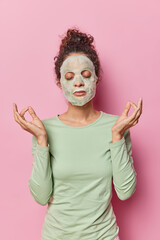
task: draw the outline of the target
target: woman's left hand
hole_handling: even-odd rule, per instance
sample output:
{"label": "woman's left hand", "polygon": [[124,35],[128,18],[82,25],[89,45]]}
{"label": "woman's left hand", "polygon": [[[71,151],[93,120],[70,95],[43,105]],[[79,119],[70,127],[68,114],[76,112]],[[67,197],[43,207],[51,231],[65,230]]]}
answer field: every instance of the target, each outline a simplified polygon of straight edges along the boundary
{"label": "woman's left hand", "polygon": [[[139,118],[142,113],[142,100],[143,99],[139,98],[138,105],[137,105],[130,101],[127,102],[125,106],[124,110],[121,115],[117,120],[115,124],[112,127],[112,142],[114,142],[118,141],[122,138],[125,131],[138,123]],[[131,116],[128,116],[128,113],[131,107],[132,105],[135,110]]]}

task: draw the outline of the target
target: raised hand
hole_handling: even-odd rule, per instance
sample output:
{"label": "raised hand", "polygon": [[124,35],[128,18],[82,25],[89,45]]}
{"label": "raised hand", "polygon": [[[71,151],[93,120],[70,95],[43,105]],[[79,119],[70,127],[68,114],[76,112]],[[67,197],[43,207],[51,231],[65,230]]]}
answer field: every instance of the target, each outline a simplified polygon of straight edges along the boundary
{"label": "raised hand", "polygon": [[[21,128],[29,132],[33,135],[38,139],[42,138],[47,136],[45,127],[44,126],[41,120],[40,120],[31,106],[24,108],[19,114],[18,111],[17,106],[14,102],[13,104],[13,108],[14,116],[15,121],[21,126]],[[34,119],[31,122],[26,120],[24,116],[24,114],[28,111],[31,116]]]}
{"label": "raised hand", "polygon": [[[113,142],[120,140],[122,138],[125,131],[130,128],[137,124],[140,116],[142,113],[142,100],[143,99],[139,98],[138,105],[137,105],[130,101],[127,102],[125,106],[124,110],[121,115],[117,120],[115,124],[112,127],[112,138]],[[131,105],[135,110],[131,116],[128,116],[128,112],[129,112]]]}

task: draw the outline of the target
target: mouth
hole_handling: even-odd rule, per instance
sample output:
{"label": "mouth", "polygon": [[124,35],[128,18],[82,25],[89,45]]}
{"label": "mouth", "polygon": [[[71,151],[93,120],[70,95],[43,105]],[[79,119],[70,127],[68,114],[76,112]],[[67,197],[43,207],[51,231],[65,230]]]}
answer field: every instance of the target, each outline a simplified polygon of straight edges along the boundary
{"label": "mouth", "polygon": [[81,96],[86,95],[86,92],[84,91],[76,91],[72,94],[76,96]]}

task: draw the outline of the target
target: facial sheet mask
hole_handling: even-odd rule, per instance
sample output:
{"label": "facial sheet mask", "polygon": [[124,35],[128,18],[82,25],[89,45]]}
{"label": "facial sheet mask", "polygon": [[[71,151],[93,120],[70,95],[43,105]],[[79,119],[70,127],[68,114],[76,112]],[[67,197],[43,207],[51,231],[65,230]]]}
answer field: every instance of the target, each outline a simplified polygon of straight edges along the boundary
{"label": "facial sheet mask", "polygon": [[[60,69],[61,76],[60,81],[65,98],[73,105],[82,106],[91,100],[95,96],[96,92],[96,83],[98,79],[98,77],[96,76],[94,64],[92,62],[89,58],[83,55],[73,55],[75,56],[71,56],[64,60],[64,61]],[[86,94],[82,96],[75,96],[73,93],[78,90],[79,91],[86,91]],[[82,73],[85,69],[89,71],[91,76],[88,78],[83,76]],[[71,80],[65,78],[65,76],[67,72],[72,72],[74,76],[70,79]],[[74,84],[79,81],[85,84],[80,86]]]}

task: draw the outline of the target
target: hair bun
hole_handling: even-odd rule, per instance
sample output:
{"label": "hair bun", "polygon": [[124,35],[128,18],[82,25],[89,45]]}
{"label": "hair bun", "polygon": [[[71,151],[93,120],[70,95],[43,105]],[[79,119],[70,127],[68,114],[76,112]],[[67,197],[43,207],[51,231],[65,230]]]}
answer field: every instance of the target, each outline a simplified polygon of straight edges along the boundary
{"label": "hair bun", "polygon": [[62,40],[62,44],[65,45],[69,46],[80,45],[86,45],[91,46],[93,41],[94,41],[94,39],[89,33],[88,35],[79,31],[78,29],[68,29],[66,38]]}

